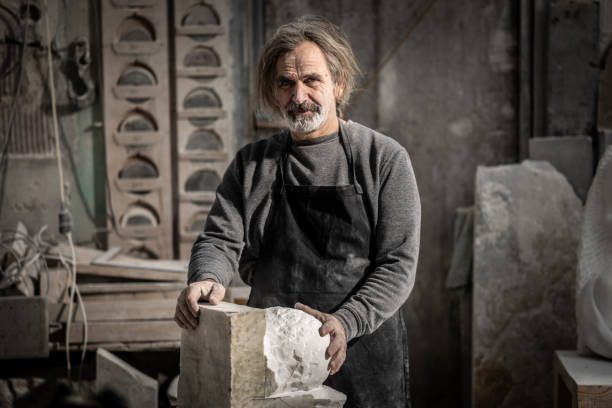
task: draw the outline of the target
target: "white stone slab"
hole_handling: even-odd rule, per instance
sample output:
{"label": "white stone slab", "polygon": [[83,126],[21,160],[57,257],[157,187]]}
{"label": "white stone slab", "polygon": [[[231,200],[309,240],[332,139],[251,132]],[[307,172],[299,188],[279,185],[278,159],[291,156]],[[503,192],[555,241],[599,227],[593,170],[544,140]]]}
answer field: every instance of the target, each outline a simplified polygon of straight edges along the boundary
{"label": "white stone slab", "polygon": [[178,390],[179,407],[285,407],[289,401],[291,406],[302,407],[341,407],[346,399],[343,394],[322,385],[328,374],[325,351],[329,344],[329,336],[322,337],[317,333],[321,323],[311,316],[299,310],[287,308],[258,309],[222,302],[219,306],[200,305],[199,326],[193,331],[183,330],[181,342],[181,369]]}

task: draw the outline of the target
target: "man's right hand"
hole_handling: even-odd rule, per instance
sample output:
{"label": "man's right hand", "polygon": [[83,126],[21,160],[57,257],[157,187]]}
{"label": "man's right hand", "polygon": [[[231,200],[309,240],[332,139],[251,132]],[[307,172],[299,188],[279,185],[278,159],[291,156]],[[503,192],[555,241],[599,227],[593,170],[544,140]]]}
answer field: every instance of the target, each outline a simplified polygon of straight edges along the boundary
{"label": "man's right hand", "polygon": [[181,292],[177,300],[176,310],[174,319],[180,328],[191,330],[196,328],[198,324],[199,311],[198,300],[207,300],[213,305],[219,304],[225,295],[225,287],[211,279],[206,279],[203,281],[192,283]]}

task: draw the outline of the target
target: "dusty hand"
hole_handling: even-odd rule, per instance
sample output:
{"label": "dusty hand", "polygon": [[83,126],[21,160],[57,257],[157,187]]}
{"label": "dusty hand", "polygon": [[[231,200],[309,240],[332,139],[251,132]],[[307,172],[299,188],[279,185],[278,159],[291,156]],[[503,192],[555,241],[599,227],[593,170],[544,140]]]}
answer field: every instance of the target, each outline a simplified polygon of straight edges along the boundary
{"label": "dusty hand", "polygon": [[330,375],[332,375],[339,371],[346,358],[347,343],[345,330],[343,325],[337,318],[330,314],[323,313],[298,302],[294,307],[307,313],[313,316],[320,321],[321,321],[322,325],[319,330],[320,337],[330,334],[330,344],[327,348],[325,358],[331,358],[329,363]]}
{"label": "dusty hand", "polygon": [[176,310],[174,319],[180,328],[187,329],[195,329],[198,324],[199,308],[197,303],[200,299],[207,300],[213,305],[219,304],[225,295],[225,288],[220,284],[211,279],[205,279],[204,281],[198,282],[194,282],[182,290],[177,300]]}

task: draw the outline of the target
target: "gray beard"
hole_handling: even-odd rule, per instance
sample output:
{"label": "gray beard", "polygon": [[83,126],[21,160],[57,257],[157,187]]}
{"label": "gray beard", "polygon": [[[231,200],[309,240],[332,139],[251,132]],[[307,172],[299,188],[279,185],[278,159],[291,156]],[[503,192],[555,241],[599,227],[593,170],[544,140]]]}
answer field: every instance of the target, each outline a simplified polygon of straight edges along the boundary
{"label": "gray beard", "polygon": [[282,110],[281,113],[282,118],[287,122],[290,131],[298,133],[309,133],[315,131],[321,127],[323,123],[327,120],[329,112],[322,109],[321,107],[317,112],[312,112],[312,115],[292,115],[287,112],[287,110]]}

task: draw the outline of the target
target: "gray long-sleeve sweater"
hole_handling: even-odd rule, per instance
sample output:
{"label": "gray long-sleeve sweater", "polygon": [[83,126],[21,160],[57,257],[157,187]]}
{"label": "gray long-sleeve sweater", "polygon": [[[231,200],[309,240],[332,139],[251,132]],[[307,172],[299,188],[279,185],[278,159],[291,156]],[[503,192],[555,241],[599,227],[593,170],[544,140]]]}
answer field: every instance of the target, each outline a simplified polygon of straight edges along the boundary
{"label": "gray long-sleeve sweater", "polygon": [[[406,150],[394,140],[357,123],[349,121],[341,125],[351,144],[356,167],[356,177],[364,192],[363,200],[369,221],[374,231],[375,247],[374,268],[359,290],[333,313],[343,324],[347,334],[347,340],[371,333],[396,312],[406,300],[414,285],[419,246],[421,207],[418,191],[412,167]],[[227,287],[238,269],[243,280],[249,284],[262,242],[265,222],[271,206],[272,188],[277,172],[277,164],[291,136],[287,130],[269,139],[249,144],[240,150],[226,172],[216,194],[216,199],[208,216],[204,231],[198,237],[193,247],[189,267],[189,283],[211,278]],[[294,185],[349,185],[351,180],[345,153],[337,133],[320,138],[303,142],[292,142],[285,166],[286,183]]]}

